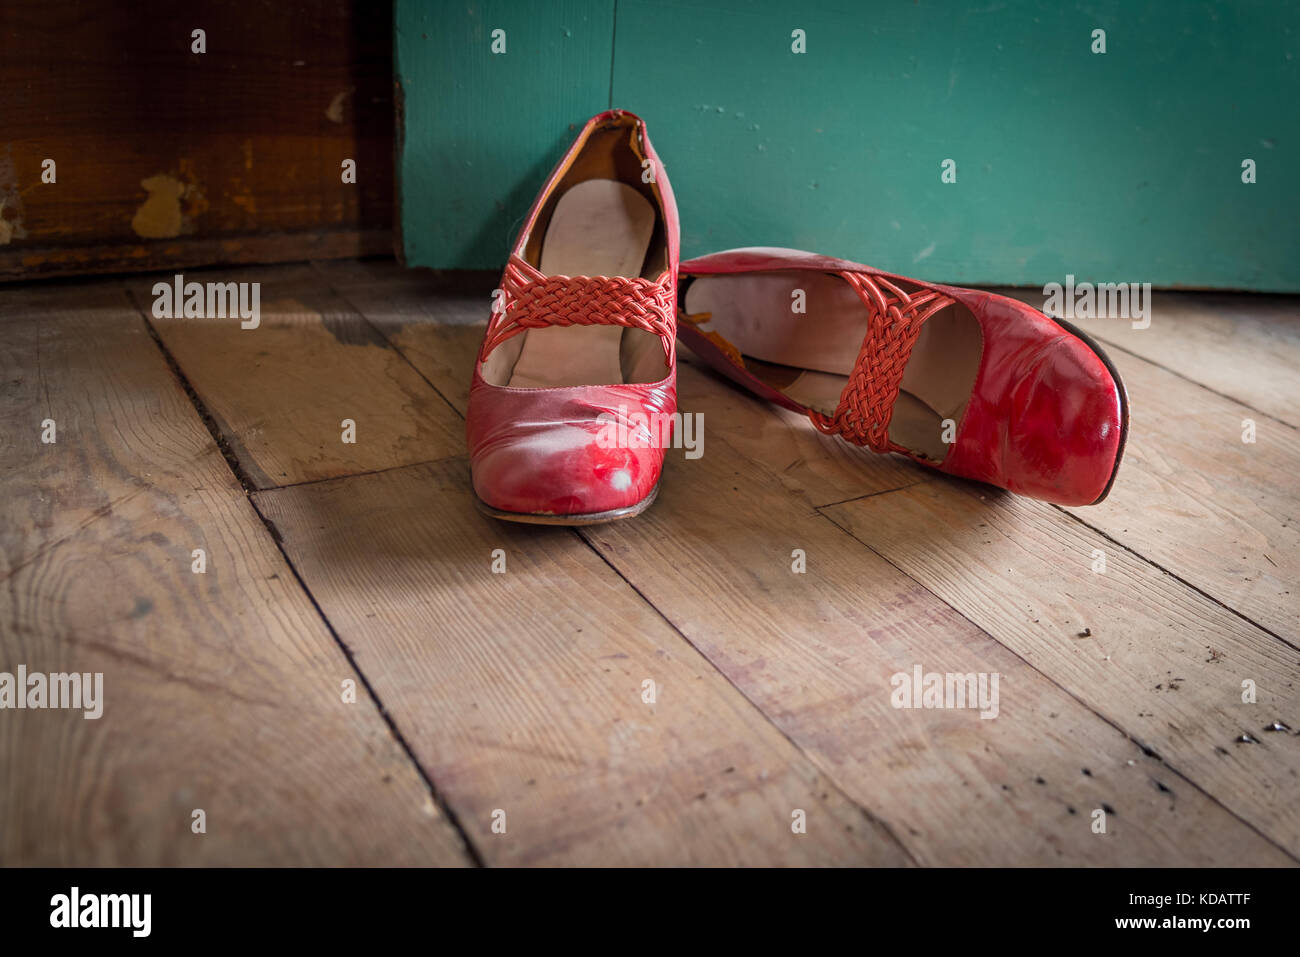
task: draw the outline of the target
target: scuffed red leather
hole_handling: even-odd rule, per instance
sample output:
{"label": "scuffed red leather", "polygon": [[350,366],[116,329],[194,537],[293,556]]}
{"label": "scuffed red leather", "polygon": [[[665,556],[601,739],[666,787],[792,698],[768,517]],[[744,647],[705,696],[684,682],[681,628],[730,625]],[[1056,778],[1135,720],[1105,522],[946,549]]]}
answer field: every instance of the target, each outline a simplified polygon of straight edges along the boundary
{"label": "scuffed red leather", "polygon": [[481,500],[499,509],[531,514],[574,515],[600,513],[628,507],[646,498],[659,480],[664,452],[663,448],[601,448],[601,430],[613,428],[597,417],[670,414],[676,409],[675,373],[658,383],[540,389],[501,388],[486,384],[476,372],[471,388],[467,427],[475,492]]}
{"label": "scuffed red leather", "polygon": [[[683,277],[794,269],[833,273],[856,271],[933,289],[964,303],[981,324],[984,350],[970,401],[945,460],[938,465],[916,455],[911,458],[946,473],[970,478],[1060,505],[1094,504],[1107,489],[1121,453],[1124,412],[1121,388],[1100,357],[1082,340],[1040,312],[1020,302],[991,293],[919,281],[844,260],[801,251],[768,248],[724,251],[681,263]],[[805,414],[810,411],[736,365],[701,333],[682,322],[678,337],[708,364],[763,397]]]}
{"label": "scuffed red leather", "polygon": [[980,320],[984,331],[984,351],[972,398],[941,471],[985,481],[1011,491],[1063,505],[1088,505],[1101,498],[1118,463],[1122,429],[1121,389],[1100,358],[1085,343],[1047,317],[1020,302],[992,294],[966,290],[962,300]]}
{"label": "scuffed red leather", "polygon": [[[552,516],[584,516],[631,508],[649,497],[660,479],[665,451],[660,444],[644,447],[602,447],[601,436],[613,428],[607,419],[643,415],[651,420],[676,411],[675,312],[670,307],[664,345],[669,367],[668,376],[656,383],[613,384],[534,389],[495,386],[485,382],[480,371],[490,349],[484,348],[475,366],[469,399],[466,428],[474,490],[480,501],[503,512]],[[670,299],[675,298],[679,257],[679,223],[675,200],[665,171],[640,119],[627,111],[610,110],[590,118],[537,196],[512,250],[512,259],[521,259],[542,207],[588,135],[595,128],[609,120],[626,116],[636,122],[644,154],[653,161],[661,200],[660,213],[664,221],[668,268],[656,281],[669,283]]]}

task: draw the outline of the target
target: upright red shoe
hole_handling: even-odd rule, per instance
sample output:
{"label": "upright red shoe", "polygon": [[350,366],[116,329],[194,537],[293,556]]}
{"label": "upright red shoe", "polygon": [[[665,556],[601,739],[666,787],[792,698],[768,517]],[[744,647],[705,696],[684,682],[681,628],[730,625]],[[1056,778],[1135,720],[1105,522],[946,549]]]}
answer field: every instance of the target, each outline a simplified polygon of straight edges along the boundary
{"label": "upright red shoe", "polygon": [[681,263],[682,340],[709,365],[768,400],[809,416],[819,429],[879,452],[897,452],[943,472],[974,479],[1061,505],[1085,505],[1102,501],[1114,481],[1128,432],[1128,399],[1116,369],[1098,345],[1078,330],[1017,301],[995,294],[907,279],[847,261],[789,249],[748,248],[713,254]]}
{"label": "upright red shoe", "polygon": [[678,215],[668,179],[639,117],[614,109],[591,118],[551,174],[528,215],[504,271],[473,376],[466,421],[473,485],[482,510],[499,519],[546,524],[592,524],[639,514],[654,501],[661,473],[668,422],[676,409],[675,373],[676,289],[679,241]]}

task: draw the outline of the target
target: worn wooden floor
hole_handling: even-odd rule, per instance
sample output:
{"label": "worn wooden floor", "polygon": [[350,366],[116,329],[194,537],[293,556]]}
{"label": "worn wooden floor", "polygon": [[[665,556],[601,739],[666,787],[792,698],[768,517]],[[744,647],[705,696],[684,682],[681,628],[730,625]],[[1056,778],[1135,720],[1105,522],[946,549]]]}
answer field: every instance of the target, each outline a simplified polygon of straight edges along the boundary
{"label": "worn wooden floor", "polygon": [[[1103,506],[1065,510],[950,479],[819,436],[805,420],[759,403],[682,358],[681,409],[704,414],[704,455],[671,451],[658,503],[640,519],[578,530],[499,524],[473,509],[463,432],[469,372],[489,300],[445,291],[388,263],[362,262],[192,274],[187,279],[261,282],[262,326],[241,331],[237,320],[153,319],[152,277],[0,288],[0,671],[104,673],[103,718],[65,710],[0,710],[0,864],[440,864],[1292,865],[1300,859],[1300,733],[1300,706],[1300,325],[1296,299],[1159,293],[1149,330],[1112,320],[1081,323],[1109,346],[1133,399],[1131,444],[1114,492]],[[968,709],[894,708],[890,677],[921,671],[999,675],[997,718]],[[342,420],[355,421],[356,443],[341,442]]]}

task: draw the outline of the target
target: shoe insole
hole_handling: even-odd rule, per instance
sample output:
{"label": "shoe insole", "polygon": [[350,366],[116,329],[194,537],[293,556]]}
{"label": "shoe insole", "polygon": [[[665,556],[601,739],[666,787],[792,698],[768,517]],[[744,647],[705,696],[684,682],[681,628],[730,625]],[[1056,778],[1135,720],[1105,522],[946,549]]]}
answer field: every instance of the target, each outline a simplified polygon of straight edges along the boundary
{"label": "shoe insole", "polygon": [[[686,292],[686,312],[713,314],[700,328],[720,335],[745,355],[750,371],[804,406],[829,414],[834,412],[867,332],[869,312],[854,289],[841,277],[825,273],[791,270],[696,278]],[[982,350],[982,335],[978,321],[964,306],[953,305],[932,316],[922,328],[906,368],[889,429],[891,440],[934,461],[942,461],[948,447],[942,440],[944,418],[960,421],[973,388]],[[794,306],[802,305],[806,311],[796,312]]]}
{"label": "shoe insole", "polygon": [[[629,277],[640,277],[657,219],[653,205],[635,189],[615,180],[595,179],[579,183],[560,196],[543,240],[539,268],[545,275]],[[532,328],[526,333],[508,385],[512,387],[541,388],[622,383],[624,379],[619,356],[624,327],[607,325]]]}

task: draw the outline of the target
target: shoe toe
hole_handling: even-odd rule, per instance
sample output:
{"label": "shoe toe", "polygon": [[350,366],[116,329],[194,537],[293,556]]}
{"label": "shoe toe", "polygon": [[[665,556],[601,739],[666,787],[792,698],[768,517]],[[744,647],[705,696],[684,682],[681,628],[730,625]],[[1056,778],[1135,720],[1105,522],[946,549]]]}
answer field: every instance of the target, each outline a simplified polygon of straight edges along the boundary
{"label": "shoe toe", "polygon": [[479,435],[471,450],[473,486],[480,501],[497,510],[531,515],[572,516],[597,514],[633,507],[652,493],[661,474],[664,451],[653,430],[646,430],[643,423],[656,421],[642,402],[628,403],[627,395],[612,403],[593,401],[589,396],[569,398],[557,403],[554,393],[538,393],[542,407],[500,418],[497,425],[470,429]]}
{"label": "shoe toe", "polygon": [[1098,501],[1107,490],[1118,464],[1123,438],[1122,387],[1099,356],[1081,340],[1069,335],[1055,338],[1018,382],[1010,406],[1014,411],[1007,424],[1004,449],[1004,470],[1010,490],[1064,505],[1087,505]]}

